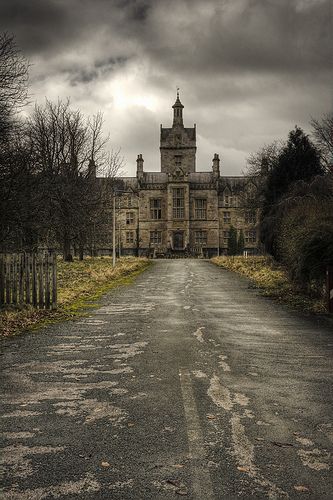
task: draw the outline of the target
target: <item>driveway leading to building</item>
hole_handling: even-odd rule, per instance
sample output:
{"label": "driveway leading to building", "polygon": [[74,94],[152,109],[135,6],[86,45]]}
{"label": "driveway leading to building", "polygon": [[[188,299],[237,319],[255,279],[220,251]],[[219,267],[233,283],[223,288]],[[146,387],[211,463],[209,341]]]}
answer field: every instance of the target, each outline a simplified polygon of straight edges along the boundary
{"label": "driveway leading to building", "polygon": [[82,499],[171,499],[179,496],[199,500],[243,498],[294,498],[333,499],[330,463],[330,450],[332,435],[332,406],[331,379],[333,335],[330,329],[257,295],[245,279],[202,260],[162,260],[156,262],[130,286],[120,288],[105,297],[98,309],[80,320],[51,326],[4,342],[2,361],[2,435],[4,446],[1,457],[4,491],[1,498],[17,500],[59,498]]}

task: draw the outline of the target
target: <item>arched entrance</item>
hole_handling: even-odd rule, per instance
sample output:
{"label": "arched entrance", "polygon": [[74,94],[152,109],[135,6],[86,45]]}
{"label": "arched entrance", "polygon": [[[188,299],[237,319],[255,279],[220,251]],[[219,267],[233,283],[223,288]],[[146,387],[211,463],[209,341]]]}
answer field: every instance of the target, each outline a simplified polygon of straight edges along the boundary
{"label": "arched entrance", "polygon": [[183,250],[184,248],[184,231],[174,231],[173,234],[173,249],[176,250]]}

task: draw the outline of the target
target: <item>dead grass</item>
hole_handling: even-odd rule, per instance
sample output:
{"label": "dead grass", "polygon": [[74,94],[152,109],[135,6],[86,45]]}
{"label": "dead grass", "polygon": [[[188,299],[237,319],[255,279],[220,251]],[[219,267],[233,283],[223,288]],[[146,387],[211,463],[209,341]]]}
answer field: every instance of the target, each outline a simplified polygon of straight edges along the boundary
{"label": "dead grass", "polygon": [[260,289],[262,295],[267,296],[303,311],[313,313],[327,313],[324,301],[320,299],[307,296],[300,290],[296,286],[290,279],[284,267],[276,262],[270,257],[263,256],[245,257],[235,256],[237,257],[216,257],[211,259],[213,263],[223,268],[236,272],[245,276],[250,279],[254,287]]}
{"label": "dead grass", "polygon": [[94,307],[94,303],[105,293],[115,287],[132,282],[134,278],[149,266],[148,259],[129,257],[118,260],[115,268],[112,267],[112,258],[106,257],[102,258],[88,258],[83,261],[76,261],[69,263],[58,260],[58,308],[52,311],[42,310],[27,307],[23,309],[5,309],[0,312],[0,335],[6,337],[29,329],[33,329],[56,321],[69,319],[86,313],[88,307]]}

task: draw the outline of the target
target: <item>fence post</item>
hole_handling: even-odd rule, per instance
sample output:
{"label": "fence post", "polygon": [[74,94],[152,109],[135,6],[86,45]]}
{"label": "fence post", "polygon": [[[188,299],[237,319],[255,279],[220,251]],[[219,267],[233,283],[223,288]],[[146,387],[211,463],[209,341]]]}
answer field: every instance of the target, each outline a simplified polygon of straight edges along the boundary
{"label": "fence post", "polygon": [[57,259],[56,252],[53,252],[52,257],[52,309],[56,309],[57,305]]}
{"label": "fence post", "polygon": [[5,267],[4,260],[4,255],[0,255],[0,305],[4,305],[5,297],[5,270],[4,265]]}
{"label": "fence post", "polygon": [[15,306],[17,303],[17,256],[18,255],[14,254],[12,256],[12,302]]}
{"label": "fence post", "polygon": [[37,276],[36,259],[36,255],[34,252],[32,255],[32,303],[34,307],[37,307]]}
{"label": "fence post", "polygon": [[43,267],[44,269],[43,262],[43,255],[39,253],[38,260],[38,272],[39,292],[39,308],[43,308],[44,306],[44,291],[43,272]]}
{"label": "fence post", "polygon": [[333,313],[333,266],[327,266],[326,274],[326,278],[327,298],[327,305],[328,311],[329,313]]}
{"label": "fence post", "polygon": [[23,305],[24,301],[24,266],[25,258],[24,254],[20,254],[19,257],[19,304],[22,305]]}
{"label": "fence post", "polygon": [[25,254],[25,298],[25,302],[26,304],[30,304],[31,303],[30,298],[30,256],[29,254]]}
{"label": "fence post", "polygon": [[5,270],[6,290],[6,301],[7,305],[10,304],[11,297],[10,290],[10,281],[11,275],[10,271],[11,265],[11,260],[9,255],[6,255],[5,260],[6,266]]}
{"label": "fence post", "polygon": [[50,291],[49,262],[49,252],[45,252],[44,256],[45,262],[45,308],[48,309],[50,308]]}

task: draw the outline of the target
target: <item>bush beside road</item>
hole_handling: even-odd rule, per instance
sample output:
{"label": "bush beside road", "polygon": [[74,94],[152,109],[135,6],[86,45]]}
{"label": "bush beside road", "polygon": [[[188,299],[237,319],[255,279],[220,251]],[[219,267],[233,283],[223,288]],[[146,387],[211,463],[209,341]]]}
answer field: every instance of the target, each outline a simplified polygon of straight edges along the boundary
{"label": "bush beside road", "polygon": [[262,256],[244,257],[238,256],[232,257],[222,256],[211,259],[214,264],[226,269],[236,272],[245,276],[251,280],[253,286],[261,290],[262,295],[269,297],[306,312],[315,313],[323,313],[327,312],[325,300],[325,296],[306,294],[291,280],[285,267],[277,262],[270,256]]}
{"label": "bush beside road", "polygon": [[0,312],[0,335],[6,337],[27,330],[36,328],[55,321],[70,319],[83,314],[97,300],[105,293],[117,286],[130,283],[134,277],[146,269],[149,264],[148,259],[127,257],[118,260],[115,268],[112,267],[112,258],[104,257],[100,258],[88,258],[82,261],[66,262],[59,260],[57,272],[58,282],[58,306],[56,310],[42,310],[31,307],[20,308],[6,308]]}

